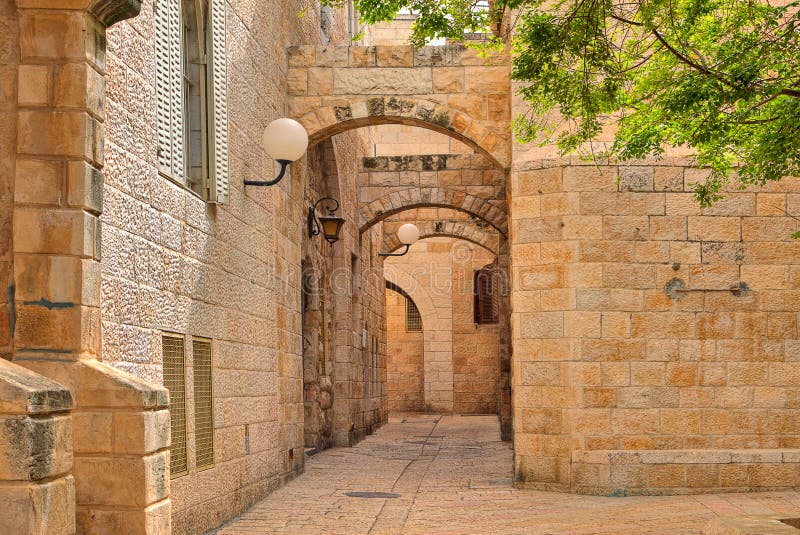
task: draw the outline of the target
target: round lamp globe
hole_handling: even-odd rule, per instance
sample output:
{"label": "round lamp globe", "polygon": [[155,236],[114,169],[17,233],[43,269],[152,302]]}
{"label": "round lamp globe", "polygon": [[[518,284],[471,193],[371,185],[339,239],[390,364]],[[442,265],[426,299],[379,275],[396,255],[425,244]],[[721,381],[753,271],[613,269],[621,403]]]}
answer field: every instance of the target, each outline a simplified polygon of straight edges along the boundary
{"label": "round lamp globe", "polygon": [[401,225],[397,232],[398,237],[401,243],[405,245],[411,245],[417,241],[418,241],[420,235],[418,227],[416,225],[409,223]]}
{"label": "round lamp globe", "polygon": [[263,147],[272,160],[281,161],[294,162],[302,157],[305,153],[309,142],[308,135],[305,129],[301,124],[294,120],[289,118],[282,118],[272,121],[265,129],[262,138]]}

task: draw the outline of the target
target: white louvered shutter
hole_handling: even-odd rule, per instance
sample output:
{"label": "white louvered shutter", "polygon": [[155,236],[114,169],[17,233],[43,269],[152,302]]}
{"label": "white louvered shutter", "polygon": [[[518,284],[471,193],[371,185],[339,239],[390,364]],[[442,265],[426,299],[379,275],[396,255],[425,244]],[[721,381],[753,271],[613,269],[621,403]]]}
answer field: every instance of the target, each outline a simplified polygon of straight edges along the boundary
{"label": "white louvered shutter", "polygon": [[184,176],[183,117],[183,91],[181,45],[182,24],[181,7],[181,0],[161,0],[157,1],[155,51],[157,119],[158,162],[159,170],[180,181]]}
{"label": "white louvered shutter", "polygon": [[171,171],[173,179],[182,180],[185,174],[184,151],[183,98],[183,68],[182,45],[183,24],[181,4],[181,0],[167,0],[169,5],[170,77],[169,89],[171,114],[170,137],[172,150]]}
{"label": "white louvered shutter", "polygon": [[156,4],[155,23],[155,64],[156,86],[156,118],[158,151],[157,158],[157,164],[162,172],[170,173],[172,160],[171,121],[170,63],[170,33],[169,0],[161,0]]}
{"label": "white louvered shutter", "polygon": [[223,204],[228,202],[229,189],[228,122],[227,93],[226,45],[226,0],[210,0],[209,17],[211,52],[207,67],[210,71],[209,92],[209,110],[208,117],[211,169],[210,169],[212,201]]}

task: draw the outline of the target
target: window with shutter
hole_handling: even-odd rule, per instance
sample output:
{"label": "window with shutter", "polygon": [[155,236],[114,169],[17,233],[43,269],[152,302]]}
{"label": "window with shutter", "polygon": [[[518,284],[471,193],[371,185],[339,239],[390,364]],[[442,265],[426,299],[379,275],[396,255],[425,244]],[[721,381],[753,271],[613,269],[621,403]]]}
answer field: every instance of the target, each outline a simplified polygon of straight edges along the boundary
{"label": "window with shutter", "polygon": [[208,66],[211,73],[209,80],[209,129],[208,136],[211,146],[210,155],[211,164],[210,168],[212,201],[219,203],[227,203],[229,195],[228,119],[227,100],[226,34],[226,0],[210,0],[210,28],[211,56]]}
{"label": "window with shutter", "polygon": [[493,263],[481,269],[474,272],[473,281],[473,293],[474,297],[473,301],[474,323],[479,325],[486,324],[493,324],[498,323],[499,300],[499,291],[495,269]]}
{"label": "window with shutter", "polygon": [[158,163],[161,173],[191,189],[209,202],[226,203],[229,195],[228,132],[227,115],[227,83],[225,41],[225,0],[158,0],[156,16],[156,76]]}
{"label": "window with shutter", "polygon": [[169,0],[161,0],[155,4],[156,8],[155,19],[155,61],[156,97],[157,155],[157,160],[160,172],[171,176],[173,155],[172,144],[172,103],[171,78],[170,74],[172,53],[170,36],[171,32],[170,4]]}
{"label": "window with shutter", "polygon": [[156,120],[157,132],[157,159],[160,173],[182,183],[184,177],[183,122],[183,110],[182,27],[181,0],[158,0],[156,4],[155,29],[155,57],[157,116]]}

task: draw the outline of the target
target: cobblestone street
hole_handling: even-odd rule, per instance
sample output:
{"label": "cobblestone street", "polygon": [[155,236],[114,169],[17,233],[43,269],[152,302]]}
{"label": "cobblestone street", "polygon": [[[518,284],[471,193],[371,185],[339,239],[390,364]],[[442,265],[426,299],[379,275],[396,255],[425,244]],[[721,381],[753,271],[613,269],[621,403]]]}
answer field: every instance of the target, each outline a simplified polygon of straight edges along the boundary
{"label": "cobblestone street", "polygon": [[[796,513],[800,510],[800,493],[795,492],[655,497],[606,498],[517,490],[511,487],[512,452],[509,444],[500,441],[497,420],[495,416],[459,416],[404,415],[390,419],[389,424],[355,447],[331,449],[309,458],[305,473],[217,531],[217,535],[234,535],[250,533],[333,533],[350,534],[437,533],[616,534],[623,533],[696,534],[716,515],[725,516]],[[372,498],[369,493],[387,493]],[[347,493],[363,493],[353,497]]]}

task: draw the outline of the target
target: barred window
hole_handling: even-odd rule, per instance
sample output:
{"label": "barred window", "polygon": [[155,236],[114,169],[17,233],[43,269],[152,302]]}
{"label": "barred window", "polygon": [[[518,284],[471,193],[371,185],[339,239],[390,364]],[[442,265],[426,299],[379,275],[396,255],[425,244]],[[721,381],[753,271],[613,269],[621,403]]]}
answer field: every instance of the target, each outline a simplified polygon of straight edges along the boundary
{"label": "barred window", "polygon": [[416,305],[412,299],[406,296],[406,332],[422,332],[422,322],[420,313]]}
{"label": "barred window", "polygon": [[496,272],[492,263],[474,272],[473,283],[474,300],[473,301],[474,323],[479,325],[488,324],[494,324],[498,323],[498,318],[499,302],[498,304],[499,291]]}
{"label": "barred window", "polygon": [[169,390],[170,404],[171,442],[170,449],[170,474],[172,478],[186,474],[188,470],[186,440],[186,407],[185,350],[184,337],[165,335],[162,338],[163,360],[163,368],[164,386]]}
{"label": "barred window", "polygon": [[198,470],[209,468],[214,465],[213,424],[212,368],[212,347],[210,342],[206,340],[196,339],[192,341],[193,353],[194,407],[196,466]]}

